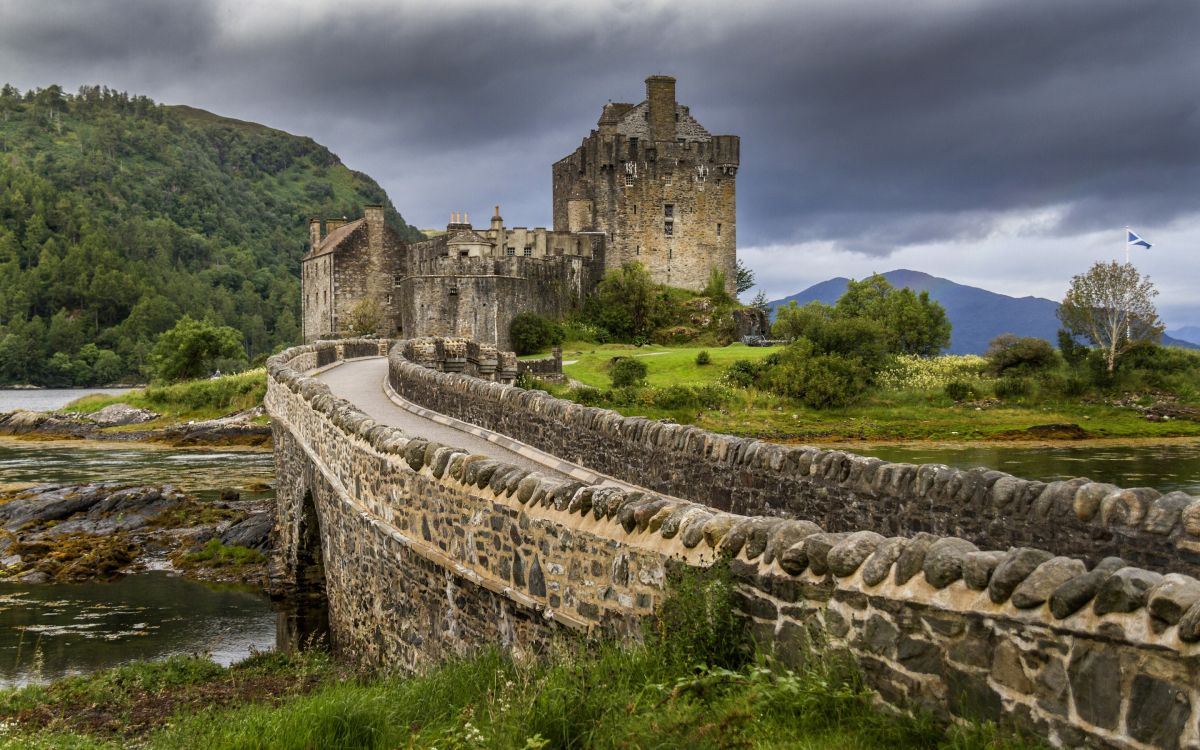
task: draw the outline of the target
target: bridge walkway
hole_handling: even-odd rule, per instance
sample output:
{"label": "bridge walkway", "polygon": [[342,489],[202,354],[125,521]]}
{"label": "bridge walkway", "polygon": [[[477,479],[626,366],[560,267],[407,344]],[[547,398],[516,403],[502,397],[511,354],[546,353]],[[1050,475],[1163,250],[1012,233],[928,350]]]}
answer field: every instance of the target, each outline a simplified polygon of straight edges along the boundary
{"label": "bridge walkway", "polygon": [[327,385],[335,395],[349,401],[377,422],[400,429],[405,433],[516,465],[527,471],[535,471],[553,478],[616,486],[629,490],[645,490],[562,460],[505,436],[434,412],[407,401],[390,390],[387,385],[388,365],[385,357],[348,360],[317,373],[316,377]]}

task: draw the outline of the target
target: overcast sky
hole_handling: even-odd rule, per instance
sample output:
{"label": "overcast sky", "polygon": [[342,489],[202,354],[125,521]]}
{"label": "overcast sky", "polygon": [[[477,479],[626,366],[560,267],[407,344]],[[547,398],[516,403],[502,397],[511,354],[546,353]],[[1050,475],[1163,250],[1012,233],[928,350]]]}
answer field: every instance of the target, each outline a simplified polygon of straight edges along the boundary
{"label": "overcast sky", "polygon": [[605,100],[640,102],[648,73],[676,75],[678,97],[711,132],[741,135],[742,166],[738,174],[738,249],[772,299],[825,279],[907,267],[1005,293],[1061,298],[1070,277],[1101,259],[1122,258],[1125,224],[1156,244],[1134,258],[1160,289],[1159,308],[1170,325],[1200,324],[1200,4],[1195,0],[796,0],[787,3],[630,0],[606,2],[420,2],[229,0],[0,0],[0,78],[19,86],[102,84],[311,136],[382,184],[406,220],[421,227],[444,225],[451,210],[469,210],[479,225],[500,202],[507,225],[550,224],[550,163],[572,151],[595,124]]}

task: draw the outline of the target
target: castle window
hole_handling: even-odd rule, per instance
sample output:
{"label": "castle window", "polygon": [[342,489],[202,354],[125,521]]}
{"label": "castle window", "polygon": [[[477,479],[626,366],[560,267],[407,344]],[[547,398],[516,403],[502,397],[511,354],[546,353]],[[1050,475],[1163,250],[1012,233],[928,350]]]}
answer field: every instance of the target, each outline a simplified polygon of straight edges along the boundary
{"label": "castle window", "polygon": [[524,247],[524,257],[531,257],[533,253],[533,247],[528,245]]}
{"label": "castle window", "polygon": [[721,223],[717,223],[716,226],[716,234],[717,238],[721,238],[721,233],[722,227]]}
{"label": "castle window", "polygon": [[632,187],[634,182],[633,174],[626,173],[624,180],[625,187]]}
{"label": "castle window", "polygon": [[674,217],[674,204],[664,204],[663,208],[664,212],[664,218],[670,219]]}
{"label": "castle window", "polygon": [[388,305],[392,305],[393,303],[393,295],[391,294],[387,294],[386,297],[386,304]]}
{"label": "castle window", "polygon": [[672,185],[673,179],[673,175],[669,173],[666,176],[665,180],[665,184],[668,186]]}
{"label": "castle window", "polygon": [[506,255],[507,257],[511,257],[515,256],[515,248],[513,247],[507,247],[506,250]]}
{"label": "castle window", "polygon": [[469,257],[469,253],[470,254],[468,250],[462,250],[464,251],[460,251],[460,257],[464,258]]}
{"label": "castle window", "polygon": [[394,286],[397,287],[401,285],[403,278],[403,274],[398,273],[394,275]]}
{"label": "castle window", "polygon": [[636,246],[635,247],[635,255],[640,256],[640,245]]}
{"label": "castle window", "polygon": [[450,286],[448,290],[448,296],[458,296],[458,290],[457,286]]}
{"label": "castle window", "polygon": [[673,237],[673,220],[667,219],[664,223],[664,232],[665,236],[669,237]]}

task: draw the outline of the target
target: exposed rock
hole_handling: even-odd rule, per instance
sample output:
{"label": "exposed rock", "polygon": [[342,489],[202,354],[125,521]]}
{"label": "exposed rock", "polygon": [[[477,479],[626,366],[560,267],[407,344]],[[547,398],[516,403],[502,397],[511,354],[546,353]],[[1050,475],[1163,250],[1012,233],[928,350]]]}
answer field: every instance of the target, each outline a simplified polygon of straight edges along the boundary
{"label": "exposed rock", "polygon": [[1200,598],[1200,581],[1180,574],[1172,573],[1164,576],[1162,580],[1149,591],[1147,607],[1153,616],[1171,625],[1178,623],[1183,616]]}
{"label": "exposed rock", "polygon": [[854,574],[868,557],[872,554],[881,543],[885,541],[882,535],[869,531],[859,531],[851,534],[832,548],[827,555],[827,564],[829,569],[835,576],[844,577]]}
{"label": "exposed rock", "polygon": [[1016,587],[1011,596],[1011,602],[1016,608],[1027,609],[1040,606],[1063,584],[1073,578],[1085,574],[1087,570],[1083,561],[1065,557],[1055,557],[1038,566],[1029,576]]}
{"label": "exposed rock", "polygon": [[966,554],[962,563],[962,573],[964,581],[969,588],[978,591],[985,590],[995,569],[1006,557],[1006,553],[1001,551],[977,551]]}
{"label": "exposed rock", "polygon": [[1053,557],[1052,553],[1032,548],[1014,548],[1009,551],[1005,558],[994,570],[988,585],[989,599],[998,604],[1008,600],[1015,588],[1040,565]]}
{"label": "exposed rock", "polygon": [[915,575],[922,570],[926,554],[931,544],[938,540],[937,536],[923,532],[914,536],[899,554],[895,567],[895,574],[894,579],[896,584],[901,585],[905,584]]}
{"label": "exposed rock", "polygon": [[875,549],[865,562],[862,575],[864,583],[870,586],[878,585],[885,580],[894,564],[908,543],[908,539],[899,536],[883,540]]}
{"label": "exposed rock", "polygon": [[90,420],[102,427],[122,426],[147,422],[160,417],[160,415],[150,410],[138,408],[122,403],[116,403],[103,408],[90,415]]}
{"label": "exposed rock", "polygon": [[274,524],[274,514],[270,512],[260,512],[248,516],[244,519],[232,525],[220,535],[220,539],[223,544],[230,546],[239,546],[264,551],[269,547],[270,533]]}
{"label": "exposed rock", "polygon": [[1122,568],[1114,573],[1100,587],[1093,605],[1093,611],[1099,615],[1115,612],[1130,612],[1145,606],[1149,591],[1164,578],[1161,574],[1137,568]]}
{"label": "exposed rock", "polygon": [[1119,558],[1110,557],[1103,560],[1089,572],[1066,581],[1054,591],[1049,600],[1051,612],[1056,618],[1063,619],[1078,611],[1094,598],[1101,586],[1116,570],[1125,567],[1126,563]]}
{"label": "exposed rock", "polygon": [[944,588],[962,577],[962,568],[965,556],[969,553],[979,551],[976,546],[964,539],[949,537],[932,543],[927,550],[922,568],[927,582],[937,588]]}

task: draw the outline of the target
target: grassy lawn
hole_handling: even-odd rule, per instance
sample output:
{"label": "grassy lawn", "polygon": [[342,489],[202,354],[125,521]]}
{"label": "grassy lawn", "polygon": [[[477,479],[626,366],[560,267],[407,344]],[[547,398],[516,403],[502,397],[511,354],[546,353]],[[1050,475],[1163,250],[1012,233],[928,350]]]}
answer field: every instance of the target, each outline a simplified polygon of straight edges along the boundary
{"label": "grassy lawn", "polygon": [[[1200,437],[1200,421],[1185,419],[1150,422],[1134,409],[1106,404],[1102,399],[1077,399],[1025,396],[957,403],[938,387],[877,389],[851,407],[812,409],[784,397],[753,388],[725,387],[721,403],[664,406],[657,394],[673,386],[703,387],[718,384],[725,370],[735,359],[759,360],[781,349],[732,345],[725,347],[684,347],[601,345],[573,342],[563,346],[564,374],[576,382],[606,391],[612,386],[607,367],[614,357],[635,357],[647,365],[646,388],[623,398],[606,398],[594,404],[631,416],[665,419],[726,433],[787,441],[824,442],[857,441],[933,441],[952,442],[1032,440],[1046,439],[1026,432],[1031,428],[1049,425],[1076,424],[1092,439],[1147,439],[1167,437]],[[567,387],[549,386],[554,395],[570,398],[575,394]],[[710,364],[699,367],[694,360],[701,350],[709,353]]]}
{"label": "grassy lawn", "polygon": [[134,407],[152,410],[162,415],[160,419],[130,427],[129,429],[150,429],[184,421],[213,419],[260,405],[266,390],[266,369],[255,369],[214,379],[201,379],[160,386],[151,386],[114,396],[94,394],[73,401],[61,410],[65,413],[90,414],[112,404],[124,403]]}
{"label": "grassy lawn", "polygon": [[[564,375],[592,387],[607,388],[610,383],[607,367],[613,357],[629,356],[641,359],[648,367],[647,385],[658,387],[673,385],[703,385],[715,383],[729,364],[738,359],[757,360],[779,350],[771,347],[748,347],[739,343],[723,347],[692,347],[636,346],[616,344],[601,345],[571,342],[562,347],[564,362],[575,360],[574,364],[564,365]],[[710,365],[698,366],[695,361],[697,353],[707,351],[710,357]]]}

